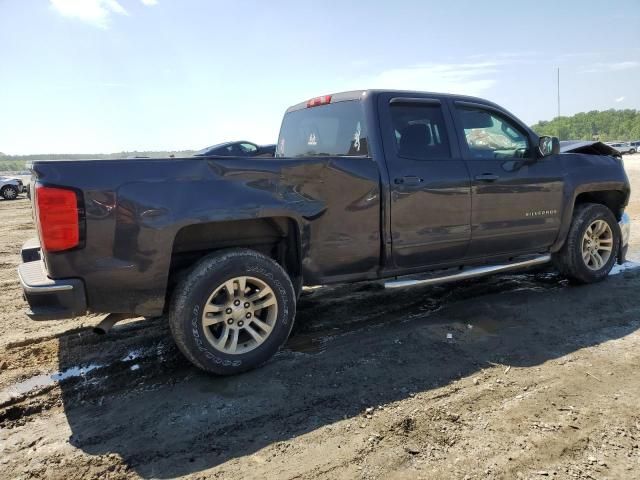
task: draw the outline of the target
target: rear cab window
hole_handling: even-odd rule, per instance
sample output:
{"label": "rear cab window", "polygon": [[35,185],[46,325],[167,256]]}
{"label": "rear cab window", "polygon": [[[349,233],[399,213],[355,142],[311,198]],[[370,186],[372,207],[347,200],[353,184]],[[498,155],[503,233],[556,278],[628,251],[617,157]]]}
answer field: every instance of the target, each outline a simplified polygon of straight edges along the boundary
{"label": "rear cab window", "polygon": [[360,100],[350,100],[303,108],[287,112],[284,117],[276,150],[276,157],[307,157],[330,156],[369,156],[366,125],[364,119],[363,106]]}
{"label": "rear cab window", "polygon": [[390,107],[391,119],[394,134],[397,156],[418,160],[431,160],[451,158],[451,151],[446,126],[440,104],[408,103],[392,103]]}

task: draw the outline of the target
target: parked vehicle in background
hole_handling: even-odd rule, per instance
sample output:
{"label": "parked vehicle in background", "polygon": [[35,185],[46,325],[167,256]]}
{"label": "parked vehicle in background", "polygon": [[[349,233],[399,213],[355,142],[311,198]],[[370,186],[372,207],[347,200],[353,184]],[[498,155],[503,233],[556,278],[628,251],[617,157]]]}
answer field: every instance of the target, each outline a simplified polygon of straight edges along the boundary
{"label": "parked vehicle in background", "polygon": [[635,153],[640,152],[640,140],[636,140],[636,141],[629,142],[629,143],[633,148],[636,151],[632,152]]}
{"label": "parked vehicle in background", "polygon": [[0,176],[0,196],[6,200],[13,200],[17,198],[19,194],[24,192],[25,190],[22,180],[17,178],[11,177]]}
{"label": "parked vehicle in background", "polygon": [[275,144],[263,145],[262,146],[246,141],[236,141],[234,142],[227,142],[207,147],[195,153],[194,156],[223,156],[246,157],[260,157],[264,156],[273,157],[275,153]]}
{"label": "parked vehicle in background", "polygon": [[66,161],[33,161],[34,205],[39,237],[24,244],[18,271],[31,318],[39,320],[67,318],[91,312],[112,314],[101,323],[104,332],[121,317],[166,315],[177,346],[196,367],[218,374],[234,374],[262,365],[284,344],[292,329],[301,286],[383,279],[387,288],[435,284],[552,263],[565,276],[581,284],[604,280],[616,262],[624,262],[631,225],[625,211],[631,189],[618,153],[599,144],[574,145],[572,153],[561,153],[558,138],[538,135],[504,108],[480,98],[420,92],[369,90],[326,95],[289,107],[283,119],[275,159],[249,157]]}
{"label": "parked vehicle in background", "polygon": [[622,154],[632,154],[636,153],[637,149],[629,143],[621,142],[606,142],[606,144],[614,148],[620,152]]}

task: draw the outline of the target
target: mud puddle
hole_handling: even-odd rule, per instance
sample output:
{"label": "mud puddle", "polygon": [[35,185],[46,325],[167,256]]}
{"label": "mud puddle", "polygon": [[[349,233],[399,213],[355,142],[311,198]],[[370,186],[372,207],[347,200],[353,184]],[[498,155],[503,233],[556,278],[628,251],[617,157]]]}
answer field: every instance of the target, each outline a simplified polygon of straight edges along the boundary
{"label": "mud puddle", "polygon": [[107,376],[100,373],[112,368],[125,367],[130,371],[138,371],[141,367],[140,363],[144,361],[162,362],[165,360],[164,353],[167,347],[163,344],[159,344],[156,348],[136,348],[129,351],[117,361],[108,363],[93,362],[84,364],[71,366],[62,370],[51,373],[42,373],[12,384],[0,391],[0,406],[5,406],[15,402],[26,396],[42,391],[68,380],[79,379],[95,381],[107,380]]}
{"label": "mud puddle", "polygon": [[616,263],[609,274],[610,275],[616,275],[622,273],[626,271],[635,269],[639,267],[640,267],[640,263],[632,261],[628,261],[621,265],[617,264]]}
{"label": "mud puddle", "polygon": [[90,372],[105,366],[98,364],[90,364],[83,366],[75,366],[68,369],[50,374],[40,374],[14,384],[0,391],[0,406],[5,405],[31,392],[47,388],[65,380],[78,377],[84,377]]}

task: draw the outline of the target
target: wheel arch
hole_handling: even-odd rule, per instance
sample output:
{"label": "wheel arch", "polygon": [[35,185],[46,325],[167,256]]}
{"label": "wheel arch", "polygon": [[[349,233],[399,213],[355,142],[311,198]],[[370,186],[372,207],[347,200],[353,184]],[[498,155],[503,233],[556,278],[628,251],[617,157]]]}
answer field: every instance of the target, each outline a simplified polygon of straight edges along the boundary
{"label": "wheel arch", "polygon": [[584,187],[575,191],[572,199],[563,214],[562,224],[560,232],[556,241],[551,248],[551,252],[558,252],[563,246],[570,228],[575,209],[581,204],[592,203],[604,205],[612,211],[617,221],[621,220],[623,213],[628,201],[629,195],[629,191],[617,185],[606,185]]}
{"label": "wheel arch", "polygon": [[183,226],[177,231],[173,243],[169,272],[169,291],[198,260],[214,251],[230,248],[248,248],[259,252],[274,260],[283,267],[294,283],[294,279],[302,279],[302,249],[300,225],[295,218],[284,216],[274,216],[246,219],[213,221],[196,223]]}
{"label": "wheel arch", "polygon": [[594,203],[604,205],[610,209],[618,221],[622,218],[627,201],[627,195],[621,190],[610,189],[606,190],[587,191],[578,194],[574,201],[574,210],[578,205],[586,203]]}

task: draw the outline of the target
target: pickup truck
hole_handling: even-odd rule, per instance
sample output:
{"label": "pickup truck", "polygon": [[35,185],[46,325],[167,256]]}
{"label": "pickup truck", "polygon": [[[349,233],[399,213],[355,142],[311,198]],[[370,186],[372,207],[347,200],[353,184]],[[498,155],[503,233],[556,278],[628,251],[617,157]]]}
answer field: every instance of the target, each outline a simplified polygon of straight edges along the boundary
{"label": "pickup truck", "polygon": [[33,162],[34,212],[39,237],[25,244],[18,272],[29,308],[27,314],[35,320],[68,318],[89,313],[108,313],[107,324],[124,317],[165,315],[178,348],[197,367],[216,374],[235,374],[261,365],[281,347],[291,332],[301,287],[334,283],[380,280],[389,288],[425,285],[550,264],[576,283],[603,281],[616,261],[624,262],[629,236],[629,218],[624,212],[631,190],[621,159],[609,154],[561,153],[557,138],[540,137],[504,108],[480,98],[420,92],[369,90],[325,95],[290,107],[284,116],[274,158],[202,157],[128,160],[42,161]]}

